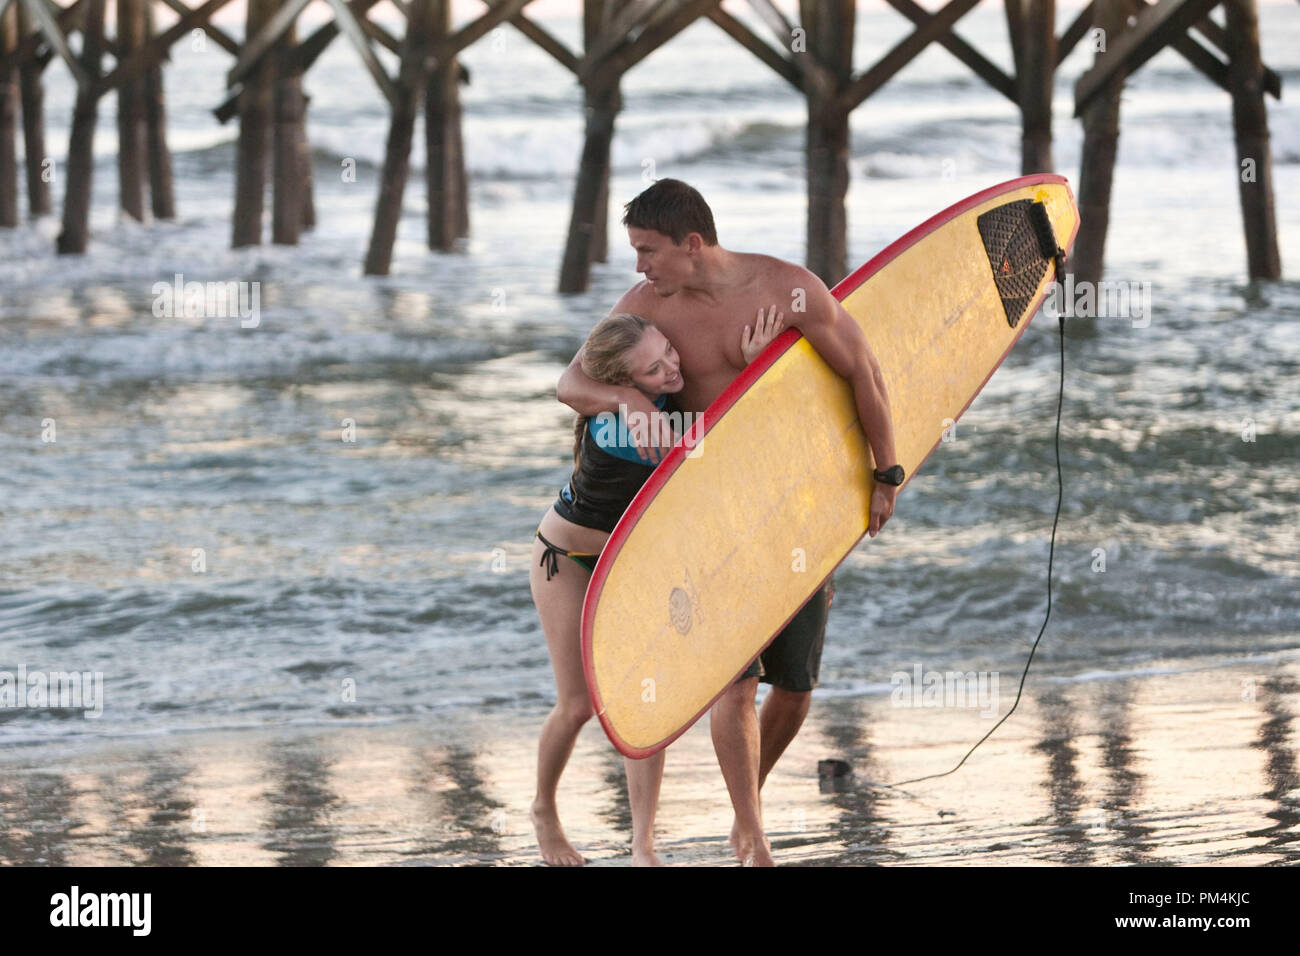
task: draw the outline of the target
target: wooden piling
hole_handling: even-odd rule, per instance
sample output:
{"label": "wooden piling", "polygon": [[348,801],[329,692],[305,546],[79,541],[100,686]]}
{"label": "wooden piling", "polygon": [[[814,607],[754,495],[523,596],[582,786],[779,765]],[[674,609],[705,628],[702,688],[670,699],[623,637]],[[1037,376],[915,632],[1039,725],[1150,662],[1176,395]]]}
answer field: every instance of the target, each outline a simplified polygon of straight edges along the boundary
{"label": "wooden piling", "polygon": [[[544,41],[535,26],[524,29],[527,34],[576,72],[584,91],[586,130],[559,283],[560,292],[576,292],[587,288],[591,262],[604,256],[608,242],[607,233],[611,143],[615,121],[622,104],[619,86],[622,76],[647,55],[701,17],[715,11],[721,0],[689,0],[665,11],[641,0],[586,0],[584,7],[584,56],[570,65],[561,46],[552,40]],[[517,16],[511,20],[517,25],[525,21]]]}
{"label": "wooden piling", "polygon": [[[446,252],[453,248],[455,240],[468,234],[468,222],[462,133],[462,112],[459,97],[460,65],[454,56],[441,55],[428,75],[425,102],[427,215],[427,242],[430,249]],[[434,0],[431,43],[435,49],[444,48],[451,34],[451,0]]]}
{"label": "wooden piling", "polygon": [[1055,0],[1004,0],[1009,29],[1013,35],[1013,49],[1015,54],[1017,98],[1022,118],[1022,175],[1053,171],[1052,142],[1052,102],[1054,74],[1057,60],[1055,25]]}
{"label": "wooden piling", "polygon": [[[609,191],[611,172],[611,164],[606,161],[601,179],[592,216],[592,236],[589,252],[590,262],[606,262],[608,258]],[[584,49],[591,49],[602,21],[600,17],[588,17],[584,16]],[[610,4],[606,4],[605,16],[611,16],[616,12]]]}
{"label": "wooden piling", "polygon": [[97,124],[99,95],[96,88],[101,76],[101,60],[104,47],[104,25],[106,0],[85,0],[85,11],[82,29],[82,50],[78,61],[85,78],[79,85],[74,108],[65,174],[66,180],[62,228],[55,244],[59,254],[79,254],[85,252],[88,242],[88,225],[93,183],[93,140]]}
{"label": "wooden piling", "polygon": [[[166,114],[163,70],[160,62],[152,66],[145,73],[143,87],[145,106],[146,142],[152,213],[156,220],[170,220],[176,217],[172,160],[166,137]],[[145,0],[145,35],[152,40],[157,34],[152,0]]]}
{"label": "wooden piling", "polygon": [[392,103],[392,116],[371,239],[364,266],[365,275],[387,275],[390,269],[392,252],[400,219],[402,199],[409,173],[410,152],[415,121],[425,89],[427,70],[426,62],[435,14],[434,0],[411,0],[408,9],[408,21],[399,79],[395,86]]}
{"label": "wooden piling", "polygon": [[1259,29],[1255,0],[1224,0],[1229,53],[1229,81],[1233,102],[1233,123],[1237,150],[1239,187],[1250,279],[1281,279],[1280,251],[1278,246],[1270,139],[1264,95],[1264,69],[1260,58]]}
{"label": "wooden piling", "polygon": [[[1109,209],[1119,133],[1120,99],[1124,79],[1122,71],[1089,101],[1082,114],[1084,134],[1078,196],[1080,224],[1073,252],[1066,266],[1078,282],[1096,283],[1101,280],[1104,266],[1104,251],[1109,219]],[[1126,27],[1128,17],[1134,10],[1133,0],[1095,0],[1094,25],[1103,30],[1108,48],[1113,48],[1118,37]],[[1099,51],[1095,59],[1099,62],[1108,54]]]}
{"label": "wooden piling", "polygon": [[608,261],[608,228],[611,167],[607,165],[600,186],[593,218],[593,230],[590,254],[592,262],[598,262],[603,263]]}
{"label": "wooden piling", "polygon": [[[457,191],[460,199],[457,205],[457,233],[459,237],[468,237],[470,232],[469,215],[469,190],[463,138],[463,117],[459,115],[459,92],[457,98],[458,118],[454,125],[455,137],[455,153],[459,159],[453,166],[457,177]],[[462,69],[460,73],[460,82],[465,82],[466,72]]]}
{"label": "wooden piling", "polygon": [[[263,57],[243,79],[244,87],[239,99],[240,129],[237,146],[236,195],[233,223],[232,248],[260,244],[262,240],[262,220],[269,150],[271,138],[273,64],[268,57]],[[272,17],[278,5],[277,0],[248,0],[245,39],[246,44]]]}
{"label": "wooden piling", "polygon": [[[141,223],[146,219],[144,197],[147,163],[147,137],[145,84],[143,74],[120,80],[117,90],[117,123],[119,143],[118,161],[119,203],[122,212]],[[147,43],[145,29],[145,7],[150,0],[116,0],[117,38],[119,63],[140,49]]]}
{"label": "wooden piling", "polygon": [[[20,217],[18,197],[17,126],[19,103],[18,70],[11,66],[0,69],[0,227],[13,228],[18,226]],[[17,10],[11,5],[0,17],[0,56],[9,57],[17,50],[19,43]]]}
{"label": "wooden piling", "polygon": [[[29,218],[52,214],[51,192],[45,174],[44,96],[42,79],[43,65],[33,58],[28,58],[19,66],[19,75],[23,120],[23,130]],[[36,30],[29,12],[21,3],[14,3],[17,10],[19,38],[26,38]]]}
{"label": "wooden piling", "polygon": [[820,82],[816,73],[805,71],[804,90],[807,102],[806,160],[808,201],[806,267],[830,287],[846,275],[848,267],[846,197],[849,181],[850,130],[849,112],[840,96],[852,78],[852,53],[855,17],[854,0],[800,0],[801,20],[807,35],[807,54],[798,54],[815,57],[822,69]]}
{"label": "wooden piling", "polygon": [[314,169],[312,153],[306,130],[306,115],[310,97],[302,93],[302,112],[298,126],[297,141],[298,169],[301,182],[301,228],[305,231],[311,231],[316,225],[316,214],[314,200]]}
{"label": "wooden piling", "polygon": [[617,82],[599,89],[584,90],[586,117],[585,139],[576,183],[571,217],[558,288],[561,293],[581,292],[588,287],[596,235],[596,222],[599,216],[599,201],[602,191],[608,196],[608,180],[612,139],[617,115],[621,107],[621,96]]}
{"label": "wooden piling", "polygon": [[[621,104],[619,85],[621,72],[595,83],[589,75],[582,79],[586,127],[558,288],[561,293],[580,292],[589,286],[590,264],[607,251],[607,223],[611,149],[614,127]],[[625,12],[626,0],[606,3],[601,0],[584,0],[584,50],[590,55],[597,47],[603,25]]]}
{"label": "wooden piling", "polygon": [[304,201],[302,171],[303,122],[305,107],[301,86],[301,77],[295,66],[296,33],[291,24],[278,43],[275,55],[274,121],[272,242],[278,244],[297,245],[302,227]]}
{"label": "wooden piling", "polygon": [[[153,0],[116,0],[117,37],[104,38],[105,0],[0,0],[0,225],[18,224],[16,126],[20,100],[27,157],[28,202],[33,217],[50,210],[50,172],[66,180],[59,252],[82,252],[87,247],[98,98],[111,89],[118,94],[120,206],[127,215],[143,220],[146,181],[156,219],[176,214],[161,66],[169,47],[189,30],[202,29],[238,61],[227,75],[227,96],[215,112],[223,122],[240,114],[232,246],[260,244],[267,173],[273,173],[272,239],[291,244],[316,223],[302,76],[336,35],[346,36],[393,110],[365,272],[387,274],[397,231],[416,117],[423,107],[426,124],[429,247],[445,251],[468,232],[468,194],[462,131],[460,51],[508,22],[576,75],[583,88],[587,124],[558,288],[565,293],[587,288],[591,263],[607,258],[612,140],[625,73],[700,17],[707,17],[807,97],[807,266],[830,285],[848,270],[846,197],[851,113],[933,42],[942,45],[1021,110],[1021,168],[1024,173],[1052,170],[1052,81],[1056,64],[1096,25],[1105,30],[1108,49],[1075,85],[1075,112],[1084,119],[1084,147],[1078,194],[1082,223],[1070,265],[1078,281],[1100,282],[1119,129],[1119,96],[1125,77],[1168,46],[1231,94],[1250,277],[1280,277],[1272,162],[1263,94],[1280,91],[1280,78],[1260,61],[1257,0],[1095,0],[1056,39],[1054,0],[1004,0],[1016,67],[1013,79],[953,30],[979,0],[948,0],[932,13],[914,0],[886,0],[916,27],[857,77],[852,72],[855,0],[799,0],[804,45],[791,47],[797,31],[773,0],[749,0],[775,37],[775,45],[720,8],[721,0],[584,0],[584,55],[580,58],[523,14],[530,0],[488,0],[488,13],[453,31],[449,0],[393,0],[409,19],[403,41],[364,15],[380,0],[328,0],[336,19],[297,44],[291,24],[309,0],[247,0],[247,26],[242,46],[210,22],[227,0],[206,0],[195,8],[164,0],[182,19],[155,36]],[[66,169],[49,168],[44,139],[42,70],[56,56],[76,80],[77,92]],[[399,54],[402,69],[395,83],[375,54],[374,43]],[[1228,14],[1225,27],[1209,19],[1209,10],[1222,1]],[[81,27],[81,53],[73,56],[66,35]],[[118,61],[108,77],[99,68],[104,51]]]}

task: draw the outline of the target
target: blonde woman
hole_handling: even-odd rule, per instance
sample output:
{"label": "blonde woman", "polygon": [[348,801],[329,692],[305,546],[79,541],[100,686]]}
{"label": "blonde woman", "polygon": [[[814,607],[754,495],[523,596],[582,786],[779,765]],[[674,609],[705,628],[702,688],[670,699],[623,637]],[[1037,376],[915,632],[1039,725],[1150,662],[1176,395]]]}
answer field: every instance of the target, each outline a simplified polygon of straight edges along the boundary
{"label": "blonde woman", "polygon": [[[565,836],[556,807],[556,788],[580,730],[593,714],[582,665],[580,643],[582,606],[595,562],[623,512],[655,467],[642,459],[629,439],[624,423],[602,416],[591,419],[579,418],[575,427],[574,472],[553,506],[546,512],[536,534],[530,578],[531,589],[545,635],[556,679],[557,702],[544,723],[539,744],[538,785],[531,812],[543,861],[551,865],[578,866],[586,862]],[[582,351],[582,371],[599,382],[637,388],[662,411],[673,411],[672,396],[683,388],[679,356],[666,337],[641,317],[621,312],[603,319],[592,331]],[[633,865],[661,865],[654,852],[653,827],[664,763],[663,751],[645,760],[625,760],[633,828]],[[774,309],[756,323],[752,338],[747,327],[741,348],[748,363],[784,328]]]}

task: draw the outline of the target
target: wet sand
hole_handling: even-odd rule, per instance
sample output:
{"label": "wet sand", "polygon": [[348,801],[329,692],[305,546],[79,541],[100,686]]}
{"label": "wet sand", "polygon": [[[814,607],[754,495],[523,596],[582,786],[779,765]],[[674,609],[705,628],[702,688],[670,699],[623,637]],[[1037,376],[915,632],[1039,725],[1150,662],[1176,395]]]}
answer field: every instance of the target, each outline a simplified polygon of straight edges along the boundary
{"label": "wet sand", "polygon": [[[1272,655],[1224,666],[1170,663],[1160,672],[1122,678],[1059,680],[1033,677],[1016,714],[953,775],[892,789],[882,785],[949,769],[993,723],[974,709],[896,707],[889,696],[815,698],[807,723],[763,790],[765,815],[777,862],[788,865],[1273,865],[1300,862],[1300,778],[1296,762],[1300,683],[1300,655]],[[534,865],[539,863],[528,818],[542,710],[523,710],[404,723],[215,732],[4,747],[0,754],[0,863],[27,865]],[[704,720],[670,748],[657,828],[660,855],[670,865],[732,865],[725,839],[732,817]],[[630,825],[621,761],[593,720],[579,740],[561,788],[561,810],[570,838],[594,865],[628,865]],[[819,760],[850,763],[854,772],[837,787],[818,777]],[[1002,710],[1010,706],[1019,675],[1003,675]]]}

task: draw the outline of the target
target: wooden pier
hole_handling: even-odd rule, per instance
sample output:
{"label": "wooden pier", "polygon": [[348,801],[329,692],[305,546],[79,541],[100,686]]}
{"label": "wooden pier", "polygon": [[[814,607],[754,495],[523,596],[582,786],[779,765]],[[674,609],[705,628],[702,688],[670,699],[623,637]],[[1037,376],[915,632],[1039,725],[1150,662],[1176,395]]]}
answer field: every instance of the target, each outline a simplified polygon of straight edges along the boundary
{"label": "wooden pier", "polygon": [[[1077,280],[1098,281],[1102,274],[1113,170],[1121,124],[1120,98],[1125,79],[1164,48],[1173,48],[1197,71],[1231,95],[1249,278],[1278,279],[1281,273],[1265,95],[1281,95],[1281,79],[1261,61],[1256,0],[1093,0],[1058,34],[1055,0],[1004,0],[1014,67],[1010,75],[952,30],[981,0],[949,0],[933,12],[913,0],[886,0],[914,29],[874,62],[854,68],[855,0],[798,0],[796,20],[770,0],[747,0],[754,27],[737,17],[738,0],[623,0],[585,0],[581,50],[571,50],[525,14],[532,0],[483,0],[478,15],[459,27],[452,25],[451,0],[388,0],[406,20],[400,37],[369,17],[382,0],[314,0],[329,7],[333,19],[300,39],[296,21],[313,0],[246,0],[245,36],[238,41],[213,24],[212,17],[232,0],[209,0],[193,7],[175,0],[0,0],[0,228],[20,226],[17,150],[20,115],[28,217],[52,214],[50,163],[44,129],[43,73],[56,58],[76,83],[57,252],[72,255],[87,250],[94,167],[92,149],[100,99],[112,91],[117,97],[119,207],[137,222],[176,216],[166,129],[165,64],[173,44],[197,31],[234,58],[223,90],[213,90],[214,113],[222,123],[238,119],[232,246],[260,245],[267,188],[271,187],[271,242],[293,245],[316,220],[303,77],[330,43],[341,34],[388,103],[392,115],[364,271],[384,275],[390,268],[417,120],[422,113],[426,145],[427,244],[431,250],[447,251],[469,233],[469,190],[461,129],[460,85],[467,79],[456,58],[469,46],[507,23],[565,67],[582,87],[587,131],[577,166],[569,231],[561,257],[559,290],[568,293],[587,288],[592,263],[607,257],[611,150],[627,73],[697,20],[707,20],[797,90],[807,100],[807,266],[830,285],[848,272],[846,198],[849,182],[849,116],[930,44],[940,45],[1006,98],[1022,118],[1021,172],[1053,171],[1052,94],[1056,69],[1079,44],[1092,51],[1095,63],[1075,83],[1075,113],[1083,125],[1084,149],[1076,181],[1082,222],[1071,266]],[[375,53],[380,45],[400,57],[396,76],[389,75]],[[154,24],[160,4],[179,19],[162,31]],[[110,4],[114,35],[104,30]],[[1209,15],[1222,4],[1223,25]],[[80,33],[78,55],[68,41]]]}

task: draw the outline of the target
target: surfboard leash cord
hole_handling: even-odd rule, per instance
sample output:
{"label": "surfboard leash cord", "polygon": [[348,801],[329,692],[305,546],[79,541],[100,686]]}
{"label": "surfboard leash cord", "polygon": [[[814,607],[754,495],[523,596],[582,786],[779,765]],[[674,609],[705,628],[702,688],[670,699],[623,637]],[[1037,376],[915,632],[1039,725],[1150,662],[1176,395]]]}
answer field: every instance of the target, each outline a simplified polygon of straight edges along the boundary
{"label": "surfboard leash cord", "polygon": [[[1058,496],[1049,545],[1049,558],[1047,580],[1047,606],[1044,620],[1030,650],[1012,707],[961,759],[954,767],[947,771],[883,785],[888,788],[896,788],[904,785],[946,776],[959,770],[975,750],[988,739],[1015,711],[1021,699],[1024,687],[1032,661],[1050,619],[1052,604],[1052,576],[1055,540],[1063,498],[1063,483],[1060,453],[1060,432],[1064,385],[1064,364],[1065,360],[1064,339],[1064,315],[1058,315],[1058,332],[1060,351],[1060,370],[1054,443],[1056,468],[1058,483]],[[1060,255],[1057,260],[1057,278],[1062,275]]]}

